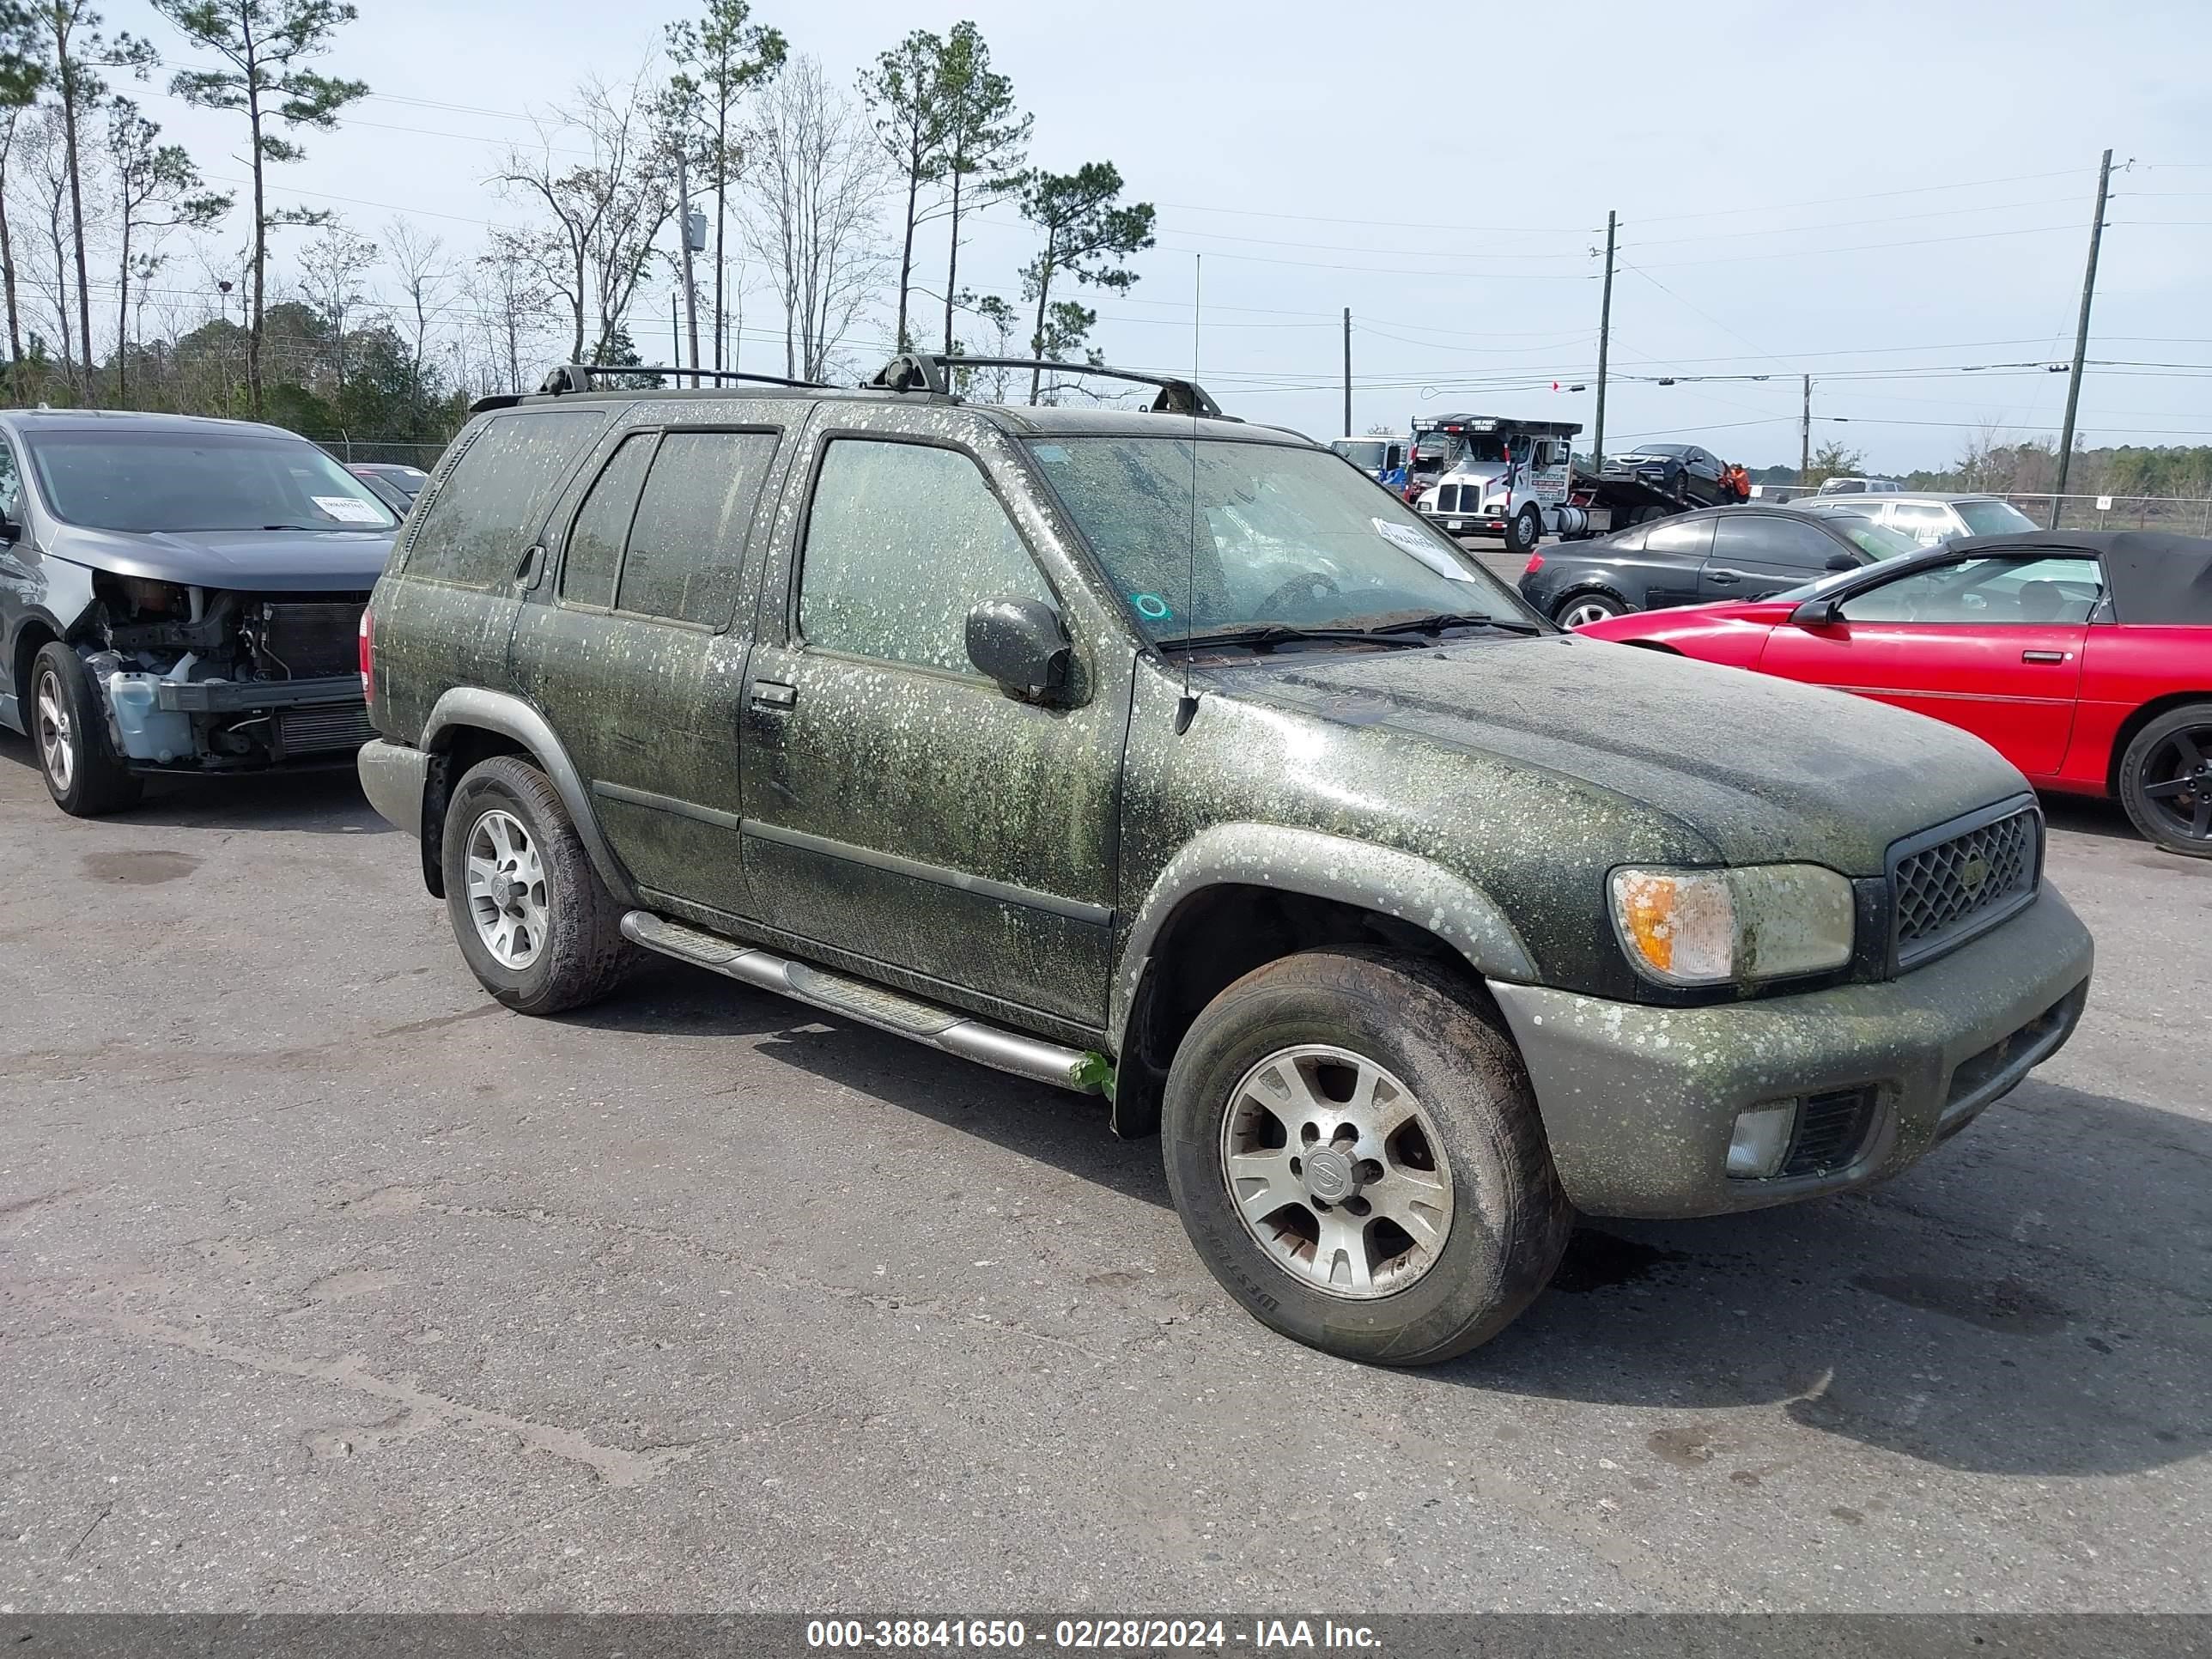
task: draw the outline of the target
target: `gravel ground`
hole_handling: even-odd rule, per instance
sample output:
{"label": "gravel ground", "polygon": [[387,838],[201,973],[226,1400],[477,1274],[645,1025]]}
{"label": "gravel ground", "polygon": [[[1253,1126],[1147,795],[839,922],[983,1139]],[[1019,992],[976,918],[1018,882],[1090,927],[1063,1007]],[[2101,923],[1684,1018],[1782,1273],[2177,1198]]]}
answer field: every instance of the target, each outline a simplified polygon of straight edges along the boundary
{"label": "gravel ground", "polygon": [[2212,867],[2154,854],[2111,810],[2055,803],[2050,871],[2099,935],[2100,977],[2080,1035],[2014,1097],[1918,1170],[1874,1193],[1724,1221],[1585,1228],[1554,1291],[1493,1346],[1425,1374],[1359,1370],[1271,1337],[1217,1291],[1168,1209],[1156,1145],[1115,1142],[1098,1109],[672,965],[582,1016],[532,1022],[499,1010],[467,976],[407,841],[374,818],[347,776],[162,788],[129,817],[78,823],[50,808],[21,739],[0,738],[0,1102],[8,1151],[0,1180],[0,1609],[2210,1609],[2212,1133],[2199,988],[2212,974]]}

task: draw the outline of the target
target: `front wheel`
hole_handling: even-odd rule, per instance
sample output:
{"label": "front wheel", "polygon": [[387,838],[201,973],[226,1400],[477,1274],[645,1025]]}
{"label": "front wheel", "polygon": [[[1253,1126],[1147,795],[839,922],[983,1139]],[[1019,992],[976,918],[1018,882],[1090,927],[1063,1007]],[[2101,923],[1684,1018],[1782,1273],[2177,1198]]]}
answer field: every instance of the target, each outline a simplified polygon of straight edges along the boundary
{"label": "front wheel", "polygon": [[65,812],[82,818],[104,815],[136,805],[143,792],[143,780],[131,773],[109,739],[106,712],[98,690],[80,657],[66,645],[55,641],[46,645],[33,659],[29,722],[43,780],[53,801]]}
{"label": "front wheel", "polygon": [[1525,505],[1508,522],[1505,536],[1505,549],[1508,553],[1517,556],[1533,552],[1538,544],[1541,532],[1540,512],[1533,505]]}
{"label": "front wheel", "polygon": [[1555,622],[1563,628],[1577,629],[1626,613],[1628,607],[1609,595],[1599,592],[1583,592],[1571,596],[1560,605],[1554,617]]}
{"label": "front wheel", "polygon": [[2142,834],[2165,849],[2189,856],[2212,857],[2212,702],[2198,702],[2172,709],[2147,724],[2129,744],[2119,766],[2119,794],[2130,817]]}
{"label": "front wheel", "polygon": [[634,960],[635,952],[620,933],[621,908],[600,878],[550,781],[538,768],[517,756],[497,756],[471,769],[454,790],[447,814],[441,859],[450,920],[463,956],[479,981],[499,1001],[520,1013],[553,1014],[596,1000],[615,987]]}
{"label": "front wheel", "polygon": [[1571,1224],[1518,1053],[1495,1019],[1441,966],[1397,952],[1338,946],[1267,963],[1231,985],[1203,1010],[1179,1047],[1168,1079],[1162,1125],[1166,1174],[1177,1211],[1201,1259],[1226,1291],[1264,1323],[1300,1342],[1352,1360],[1405,1366],[1443,1361],[1484,1342],[1509,1323],[1550,1281]]}

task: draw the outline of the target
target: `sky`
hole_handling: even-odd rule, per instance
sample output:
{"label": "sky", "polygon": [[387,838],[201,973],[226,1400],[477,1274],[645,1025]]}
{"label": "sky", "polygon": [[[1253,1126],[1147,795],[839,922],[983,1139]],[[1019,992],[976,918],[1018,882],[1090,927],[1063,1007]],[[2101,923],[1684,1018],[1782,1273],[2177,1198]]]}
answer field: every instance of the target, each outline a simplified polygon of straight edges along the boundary
{"label": "sky", "polygon": [[[1331,438],[1342,428],[1343,310],[1352,310],[1355,431],[1459,410],[1584,422],[1593,422],[1605,215],[1619,214],[1606,443],[1680,437],[1754,466],[1796,461],[1802,380],[1813,374],[1814,445],[1840,438],[1878,471],[1948,465],[1969,435],[2057,436],[2070,359],[2100,150],[2115,153],[2080,425],[2088,443],[2212,444],[2212,24],[2203,0],[2142,0],[2122,9],[2041,3],[1595,4],[1512,9],[1120,0],[1111,6],[1000,0],[756,3],[756,20],[774,24],[842,86],[908,30],[973,18],[1036,122],[1031,162],[1059,171],[1106,159],[1158,214],[1158,245],[1131,261],[1141,279],[1126,295],[1090,294],[1108,362],[1198,374],[1229,411]],[[337,132],[306,135],[307,161],[272,171],[272,200],[333,209],[372,239],[399,210],[464,252],[526,213],[486,184],[505,146],[587,72],[620,76],[647,59],[686,1],[368,0],[323,68],[371,84]],[[167,69],[131,94],[217,178],[243,180],[241,125],[166,95]],[[1009,204],[988,212],[962,255],[962,278],[1016,297],[1030,240]],[[781,369],[780,319],[763,293],[744,313],[744,365]],[[191,54],[143,0],[116,0],[106,21],[152,39],[174,68]],[[632,317],[646,358],[667,355],[668,283],[656,276]],[[888,354],[889,306],[853,343],[855,362]],[[926,232],[918,281],[939,289],[943,234]],[[204,286],[203,268],[180,256],[163,286]]]}

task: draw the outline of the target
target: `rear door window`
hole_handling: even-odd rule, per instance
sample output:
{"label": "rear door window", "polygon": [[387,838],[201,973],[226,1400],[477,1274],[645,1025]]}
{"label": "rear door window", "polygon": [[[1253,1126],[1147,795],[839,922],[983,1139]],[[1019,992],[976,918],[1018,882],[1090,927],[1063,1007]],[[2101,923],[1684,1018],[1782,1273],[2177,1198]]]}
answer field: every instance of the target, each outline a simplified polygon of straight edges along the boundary
{"label": "rear door window", "polygon": [[562,598],[569,603],[611,608],[623,550],[658,436],[646,432],[627,437],[598,478],[574,517],[568,538],[560,587]]}
{"label": "rear door window", "polygon": [[410,538],[404,567],[407,576],[483,590],[512,580],[543,523],[554,494],[609,417],[605,409],[532,410],[494,417],[471,442],[439,488]]}
{"label": "rear door window", "polygon": [[638,503],[620,570],[617,608],[719,629],[730,620],[756,505],[778,441],[774,432],[673,432],[663,435]]}
{"label": "rear door window", "polygon": [[1949,507],[1936,504],[1893,503],[1889,505],[1890,524],[1921,544],[1930,544],[1942,540],[1957,532]]}

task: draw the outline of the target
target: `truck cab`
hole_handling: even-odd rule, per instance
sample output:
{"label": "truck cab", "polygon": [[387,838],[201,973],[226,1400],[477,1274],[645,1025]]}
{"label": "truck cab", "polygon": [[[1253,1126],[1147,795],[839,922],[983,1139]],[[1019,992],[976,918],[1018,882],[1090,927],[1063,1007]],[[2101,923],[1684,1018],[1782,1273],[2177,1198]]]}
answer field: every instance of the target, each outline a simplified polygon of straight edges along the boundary
{"label": "truck cab", "polygon": [[1460,416],[1416,425],[1416,441],[1425,448],[1425,428],[1452,447],[1448,464],[1413,498],[1417,510],[1431,518],[1449,534],[1488,533],[1504,536],[1509,552],[1531,552],[1542,534],[1577,535],[1586,527],[1586,514],[1571,501],[1571,444],[1581,423],[1540,421],[1508,416]]}
{"label": "truck cab", "polygon": [[1329,448],[1352,465],[1395,493],[1405,487],[1409,444],[1406,439],[1370,434],[1341,437],[1330,442]]}

